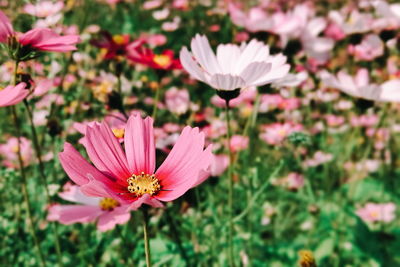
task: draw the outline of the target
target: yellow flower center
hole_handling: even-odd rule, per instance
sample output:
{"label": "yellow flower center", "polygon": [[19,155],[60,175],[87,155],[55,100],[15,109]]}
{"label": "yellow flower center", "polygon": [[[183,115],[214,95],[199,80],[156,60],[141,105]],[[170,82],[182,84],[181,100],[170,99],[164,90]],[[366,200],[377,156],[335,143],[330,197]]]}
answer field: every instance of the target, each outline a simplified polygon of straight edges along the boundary
{"label": "yellow flower center", "polygon": [[303,250],[299,252],[300,258],[299,265],[302,267],[316,267],[316,265],[314,257],[311,251],[305,250]]}
{"label": "yellow flower center", "polygon": [[112,130],[112,131],[115,137],[118,138],[122,138],[124,137],[124,133],[125,131],[122,127],[122,129],[115,128],[113,129]]}
{"label": "yellow flower center", "polygon": [[134,194],[138,197],[140,197],[144,195],[145,194],[149,194],[150,196],[154,195],[160,191],[161,187],[159,181],[155,176],[155,175],[146,174],[143,172],[139,175],[133,175],[129,178],[127,179],[128,185],[129,183],[128,190],[128,191]]}
{"label": "yellow flower center", "polygon": [[114,35],[112,39],[113,39],[113,40],[116,44],[121,45],[125,43],[125,40],[124,36],[120,35]]}
{"label": "yellow flower center", "polygon": [[104,198],[100,201],[99,205],[102,210],[109,211],[113,210],[115,207],[119,206],[119,202],[111,198]]}
{"label": "yellow flower center", "polygon": [[168,67],[171,63],[171,58],[169,56],[165,55],[155,55],[153,60],[154,60],[155,63],[162,67]]}

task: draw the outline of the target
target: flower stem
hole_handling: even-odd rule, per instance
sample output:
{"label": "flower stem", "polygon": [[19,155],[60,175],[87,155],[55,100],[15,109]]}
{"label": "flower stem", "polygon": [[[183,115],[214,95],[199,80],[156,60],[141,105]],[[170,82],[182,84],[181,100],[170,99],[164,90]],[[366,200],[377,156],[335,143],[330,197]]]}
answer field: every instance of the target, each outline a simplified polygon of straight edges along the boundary
{"label": "flower stem", "polygon": [[143,227],[144,235],[145,249],[146,265],[147,267],[151,267],[151,256],[149,240],[148,233],[148,211],[146,208],[142,208],[143,220]]}
{"label": "flower stem", "polygon": [[161,90],[159,85],[157,85],[155,97],[154,102],[152,116],[153,120],[155,121],[157,113],[159,101],[160,96],[160,92]]}
{"label": "flower stem", "polygon": [[226,112],[227,135],[227,143],[229,154],[228,177],[229,181],[228,194],[229,219],[228,244],[228,250],[229,248],[228,257],[230,266],[235,266],[233,252],[234,254],[233,241],[234,230],[233,219],[233,165],[234,161],[233,157],[233,153],[230,146],[230,142],[232,134],[230,124],[230,113],[229,100],[226,100],[225,112]]}
{"label": "flower stem", "polygon": [[44,267],[46,265],[43,254],[41,250],[40,244],[34,228],[35,223],[32,216],[30,200],[27,188],[27,183],[25,169],[21,153],[21,132],[20,128],[17,113],[14,105],[10,108],[12,109],[13,118],[17,134],[18,142],[18,148],[17,152],[19,167],[21,175],[22,181],[21,180],[22,191],[25,203],[26,203],[29,222],[29,228],[35,244],[40,262],[40,266]]}
{"label": "flower stem", "polygon": [[[42,152],[41,147],[39,143],[38,137],[35,126],[33,120],[33,114],[27,101],[25,99],[24,102],[27,111],[30,124],[30,126],[32,134],[32,139],[37,159],[38,159],[40,175],[43,184],[44,186],[48,205],[49,204],[51,204],[51,198],[49,192],[48,185],[45,173],[45,169],[42,158]],[[62,262],[60,242],[59,243],[57,224],[54,222],[51,223],[54,236],[56,255],[57,253],[57,259],[59,267],[63,266]]]}

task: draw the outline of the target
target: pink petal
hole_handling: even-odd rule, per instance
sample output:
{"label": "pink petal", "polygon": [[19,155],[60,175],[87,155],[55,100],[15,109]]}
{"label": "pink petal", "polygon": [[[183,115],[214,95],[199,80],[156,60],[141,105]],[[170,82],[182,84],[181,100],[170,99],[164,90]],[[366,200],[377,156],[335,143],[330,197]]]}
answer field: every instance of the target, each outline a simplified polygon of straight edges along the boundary
{"label": "pink petal", "polygon": [[130,218],[130,213],[131,212],[127,211],[126,207],[118,207],[114,209],[115,210],[104,212],[104,213],[100,215],[97,225],[98,230],[102,232],[107,231],[112,229],[118,224],[122,225],[128,222]]}
{"label": "pink petal", "polygon": [[153,119],[149,117],[143,120],[140,115],[132,115],[129,119],[126,126],[125,135],[125,149],[130,173],[135,174],[139,174],[143,172],[147,174],[153,174],[155,169],[155,149],[154,140]]}
{"label": "pink petal", "polygon": [[204,134],[199,132],[198,128],[185,127],[181,135],[175,145],[166,159],[156,172],[156,176],[160,181],[162,189],[156,197],[158,199],[164,201],[170,201],[182,195],[194,185],[198,182],[200,173],[210,165],[212,159],[209,147],[206,151],[203,151],[204,145]]}
{"label": "pink petal", "polygon": [[93,177],[100,180],[108,180],[108,178],[99,171],[93,166],[87,162],[77,150],[69,143],[65,143],[63,152],[59,153],[59,157],[61,164],[68,175],[72,181],[79,185],[83,185],[89,182],[89,177]]}
{"label": "pink petal", "polygon": [[3,43],[7,42],[7,38],[10,36],[14,35],[14,31],[11,23],[7,16],[1,11],[0,12],[0,42]]}
{"label": "pink petal", "polygon": [[50,207],[48,217],[47,215],[47,220],[52,221],[57,221],[63,224],[69,225],[75,223],[86,223],[95,221],[97,217],[103,213],[103,212],[99,206],[75,205],[55,205]]}
{"label": "pink petal", "polygon": [[99,204],[100,198],[93,197],[89,197],[81,192],[80,187],[75,185],[70,185],[72,186],[69,186],[67,191],[65,191],[58,193],[59,197],[65,200],[78,203],[81,204],[87,205],[96,206]]}
{"label": "pink petal", "polygon": [[23,45],[27,46],[29,45],[34,48],[44,51],[61,52],[65,52],[69,51],[76,50],[76,45],[80,40],[78,35],[73,35],[61,36],[49,29],[45,28],[37,28],[29,31],[23,34],[19,38],[19,42]]}
{"label": "pink petal", "polygon": [[10,106],[13,105],[17,104],[27,97],[28,93],[29,95],[29,90],[25,89],[26,84],[22,82],[15,86],[11,86],[11,85],[6,87],[2,90],[0,90],[0,107]]}
{"label": "pink petal", "polygon": [[121,147],[119,142],[107,124],[103,122],[101,125],[94,125],[91,127],[88,126],[86,132],[86,146],[87,152],[91,160],[98,170],[105,174],[118,180],[126,181],[127,178],[131,176],[131,174],[128,169],[128,165],[126,157]]}
{"label": "pink petal", "polygon": [[147,194],[144,195],[136,200],[137,201],[132,202],[129,207],[130,210],[137,210],[144,204],[150,205],[150,206],[154,207],[158,207],[160,208],[165,206],[161,203],[161,202]]}

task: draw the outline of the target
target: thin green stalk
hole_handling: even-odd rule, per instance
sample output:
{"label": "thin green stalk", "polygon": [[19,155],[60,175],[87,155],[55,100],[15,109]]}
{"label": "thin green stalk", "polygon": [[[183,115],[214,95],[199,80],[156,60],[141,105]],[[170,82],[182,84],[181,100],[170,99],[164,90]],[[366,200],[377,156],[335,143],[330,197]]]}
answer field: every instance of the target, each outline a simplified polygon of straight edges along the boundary
{"label": "thin green stalk", "polygon": [[158,107],[160,97],[160,93],[161,89],[159,85],[158,85],[156,89],[156,93],[154,101],[152,116],[152,117],[155,122],[156,118]]}
{"label": "thin green stalk", "polygon": [[234,228],[233,221],[233,162],[234,164],[233,152],[230,145],[231,136],[232,136],[230,124],[230,114],[229,100],[226,100],[225,113],[226,113],[227,135],[227,143],[229,154],[228,177],[229,180],[228,195],[229,221],[228,242],[228,258],[230,266],[235,266],[233,252],[234,254],[233,243]]}
{"label": "thin green stalk", "polygon": [[[20,128],[17,113],[14,105],[10,108],[12,109],[13,118],[17,134],[18,142],[18,151],[17,151],[19,167],[22,179],[21,183],[22,191],[25,203],[26,203],[29,222],[29,229],[33,238],[35,246],[37,250],[38,255],[40,264],[40,266],[44,267],[46,266],[43,254],[41,250],[40,244],[34,228],[35,224],[32,216],[30,200],[29,195],[27,188],[27,182],[25,170],[21,153],[21,132]],[[18,67],[18,64],[15,65]]]}
{"label": "thin green stalk", "polygon": [[[49,204],[51,204],[51,198],[49,192],[48,185],[45,173],[45,169],[42,158],[42,152],[41,147],[39,143],[38,137],[35,126],[33,120],[33,114],[27,101],[25,99],[24,102],[27,111],[30,124],[30,126],[32,134],[32,139],[34,146],[34,148],[39,165],[39,170],[41,179],[44,186],[48,205]],[[54,236],[55,246],[58,264],[60,267],[64,265],[62,263],[61,248],[58,236],[58,231],[57,226],[55,222],[51,223]]]}
{"label": "thin green stalk", "polygon": [[144,235],[145,249],[146,265],[147,267],[151,267],[151,254],[149,241],[148,232],[148,222],[149,218],[148,217],[148,213],[147,209],[143,208],[142,207],[143,221],[143,227]]}

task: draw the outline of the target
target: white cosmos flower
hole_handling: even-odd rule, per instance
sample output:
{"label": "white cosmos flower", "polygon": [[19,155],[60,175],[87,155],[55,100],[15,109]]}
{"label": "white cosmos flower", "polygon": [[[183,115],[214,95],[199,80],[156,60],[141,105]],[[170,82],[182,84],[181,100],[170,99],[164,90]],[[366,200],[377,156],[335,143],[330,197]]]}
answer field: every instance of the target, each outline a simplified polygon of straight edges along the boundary
{"label": "white cosmos flower", "polygon": [[210,46],[208,39],[204,36],[198,34],[191,40],[191,47],[192,53],[190,53],[186,47],[182,48],[180,54],[180,60],[183,67],[195,78],[206,83],[215,89],[228,91],[251,86],[261,86],[275,81],[284,77],[289,71],[290,67],[286,62],[286,57],[281,54],[272,56],[269,52],[269,47],[263,43],[254,39],[247,44],[243,42],[240,46],[232,44],[218,44],[216,56]]}

